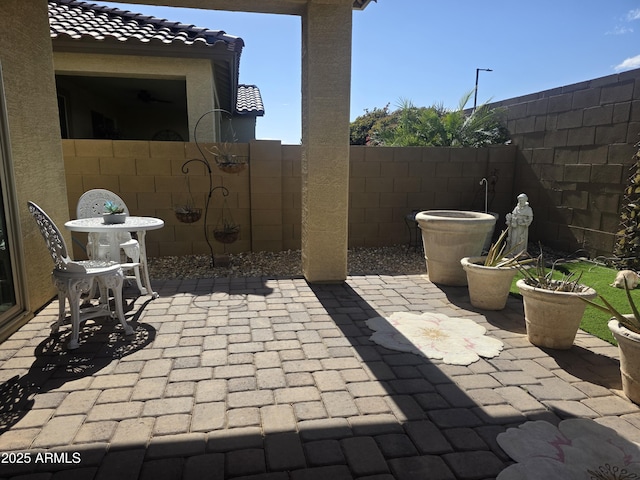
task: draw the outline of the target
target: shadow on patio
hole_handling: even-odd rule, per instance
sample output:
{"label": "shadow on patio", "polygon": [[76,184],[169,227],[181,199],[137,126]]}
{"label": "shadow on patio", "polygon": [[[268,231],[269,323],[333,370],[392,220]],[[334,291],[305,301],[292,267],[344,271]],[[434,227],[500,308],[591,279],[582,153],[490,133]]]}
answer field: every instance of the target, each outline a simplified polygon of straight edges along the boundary
{"label": "shadow on patio", "polygon": [[[124,353],[120,335],[98,323],[96,334],[81,353],[78,363],[87,366],[69,378],[70,355],[61,349],[47,350],[48,325],[58,311],[55,301],[0,347],[4,400],[14,403],[15,416],[0,438],[0,451],[30,452],[33,456],[43,449],[80,454],[80,463],[12,464],[2,471],[9,477],[29,472],[54,472],[56,478],[163,478],[346,479],[372,477],[379,479],[493,479],[510,461],[495,441],[497,434],[534,418],[556,423],[565,417],[591,417],[637,441],[637,407],[607,388],[579,376],[569,366],[595,357],[579,346],[557,357],[528,344],[518,325],[517,308],[490,314],[491,322],[464,305],[464,289],[457,289],[455,304],[450,302],[451,295],[421,276],[361,276],[340,285],[311,285],[299,278],[249,278],[154,282],[161,297],[147,304],[137,318],[140,342]],[[498,357],[460,366],[384,348],[372,343],[365,320],[397,311],[436,311],[452,317],[471,318],[504,342],[504,349]],[[619,376],[615,359],[597,363],[608,378]],[[27,397],[33,384],[43,385],[43,391]]]}

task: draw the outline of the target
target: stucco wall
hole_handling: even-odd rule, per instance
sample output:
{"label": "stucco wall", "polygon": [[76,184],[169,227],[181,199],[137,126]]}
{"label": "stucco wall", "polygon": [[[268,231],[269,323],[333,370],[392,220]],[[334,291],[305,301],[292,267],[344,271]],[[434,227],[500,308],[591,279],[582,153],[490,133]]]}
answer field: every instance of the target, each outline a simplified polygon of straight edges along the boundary
{"label": "stucco wall", "polygon": [[[404,217],[413,210],[448,208],[482,210],[484,206],[484,189],[478,182],[493,173],[497,175],[495,194],[491,195],[490,209],[504,215],[514,204],[511,187],[516,148],[511,146],[483,149],[415,148],[381,148],[351,147],[349,209],[349,246],[380,246],[408,242],[408,232]],[[172,208],[189,198],[186,178],[181,169],[183,162],[199,155],[194,144],[175,142],[114,141],[107,140],[63,140],[70,216],[75,216],[75,206],[81,194],[90,188],[106,188],[121,195],[133,215],[150,215],[165,219],[165,228],[147,234],[148,253],[152,256],[178,255],[209,252],[203,233],[203,220],[188,225],[178,222]],[[229,189],[228,211],[241,228],[240,240],[228,246],[212,241],[216,253],[249,251],[299,249],[301,244],[301,146],[282,145],[277,141],[254,141],[237,147],[249,156],[249,168],[240,174],[224,174],[213,164],[213,186],[222,185]],[[188,165],[191,196],[196,206],[203,207],[209,186],[202,163],[193,162]],[[217,190],[212,197],[209,224],[213,227],[221,215],[222,194]]]}
{"label": "stucco wall", "polygon": [[519,146],[514,187],[516,191],[525,191],[529,196],[535,218],[530,231],[530,238],[567,251],[582,249],[593,255],[611,255],[617,231],[622,194],[640,131],[640,69],[562,87],[497,103],[508,108],[508,124],[514,144]]}
{"label": "stucco wall", "polygon": [[38,229],[27,209],[27,201],[32,200],[41,205],[57,223],[63,223],[68,217],[66,188],[60,138],[46,0],[3,0],[0,4],[0,59],[7,107],[10,158],[4,160],[10,163],[15,184],[15,192],[9,188],[10,201],[9,210],[15,210],[16,221],[11,224],[21,241],[15,250],[18,259],[24,263],[25,307],[27,311],[37,309],[56,295],[49,276],[53,265]]}

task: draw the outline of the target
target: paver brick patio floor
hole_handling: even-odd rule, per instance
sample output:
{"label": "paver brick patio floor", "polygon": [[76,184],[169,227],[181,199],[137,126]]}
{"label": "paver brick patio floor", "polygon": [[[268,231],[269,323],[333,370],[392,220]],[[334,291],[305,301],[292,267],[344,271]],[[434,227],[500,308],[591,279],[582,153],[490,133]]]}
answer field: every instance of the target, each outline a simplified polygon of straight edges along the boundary
{"label": "paver brick patio floor", "polygon": [[[214,479],[307,480],[376,479],[491,479],[512,462],[496,443],[496,436],[507,428],[537,418],[554,423],[573,417],[592,418],[631,440],[640,441],[640,409],[621,394],[617,348],[580,331],[574,347],[567,351],[542,350],[526,340],[521,300],[510,297],[505,311],[480,313],[470,306],[466,287],[438,287],[425,276],[354,276],[342,285],[310,285],[302,278],[244,278],[153,282],[161,298],[142,297],[129,299],[129,315],[136,329],[135,338],[124,338],[117,323],[104,318],[82,331],[80,349],[70,352],[64,347],[66,328],[59,336],[49,337],[49,327],[58,314],[55,300],[0,346],[0,479]],[[437,311],[449,316],[470,318],[487,328],[489,335],[504,341],[504,350],[494,359],[482,359],[468,366],[455,366],[372,344],[366,319],[398,311]]]}

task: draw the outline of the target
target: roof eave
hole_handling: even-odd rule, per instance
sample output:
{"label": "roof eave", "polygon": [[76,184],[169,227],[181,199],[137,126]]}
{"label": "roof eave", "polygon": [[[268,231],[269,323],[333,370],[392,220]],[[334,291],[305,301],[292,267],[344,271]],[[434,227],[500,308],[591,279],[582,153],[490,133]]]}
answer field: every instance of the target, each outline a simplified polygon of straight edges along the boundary
{"label": "roof eave", "polygon": [[[372,0],[358,0],[354,0],[353,5],[353,9],[356,10],[364,10],[369,4]],[[373,1],[377,2],[377,0],[373,0]]]}

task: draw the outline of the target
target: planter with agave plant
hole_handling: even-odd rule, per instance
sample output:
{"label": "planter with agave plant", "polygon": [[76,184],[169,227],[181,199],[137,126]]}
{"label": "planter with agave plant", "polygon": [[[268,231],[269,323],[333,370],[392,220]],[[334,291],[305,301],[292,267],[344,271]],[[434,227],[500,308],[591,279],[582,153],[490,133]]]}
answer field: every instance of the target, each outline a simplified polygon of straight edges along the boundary
{"label": "planter with agave plant", "polygon": [[622,314],[603,297],[598,295],[604,304],[604,306],[589,300],[584,301],[590,305],[613,316],[608,322],[608,326],[618,344],[620,359],[620,367],[623,391],[626,396],[636,404],[640,404],[640,314],[632,298],[626,279],[624,285],[629,305],[632,313],[628,314]]}
{"label": "planter with agave plant", "polygon": [[505,308],[510,288],[517,271],[517,264],[522,265],[531,261],[530,259],[519,260],[522,254],[515,257],[510,257],[512,252],[506,250],[506,237],[509,230],[504,230],[495,243],[491,245],[486,256],[470,257],[464,257],[460,262],[466,273],[471,304],[477,308],[485,310],[501,310]]}
{"label": "planter with agave plant", "polygon": [[521,265],[517,267],[525,277],[515,282],[523,298],[527,335],[530,342],[537,346],[556,349],[568,349],[572,347],[586,306],[580,299],[591,299],[596,297],[595,290],[585,285],[579,283],[581,275],[576,277],[574,273],[565,274],[559,280],[553,277],[555,263],[548,272],[544,261],[543,252],[536,258],[534,267],[530,268]]}
{"label": "planter with agave plant", "polygon": [[127,214],[123,206],[111,201],[107,201],[104,205],[105,212],[103,215],[103,222],[106,224],[121,224],[126,222]]}

